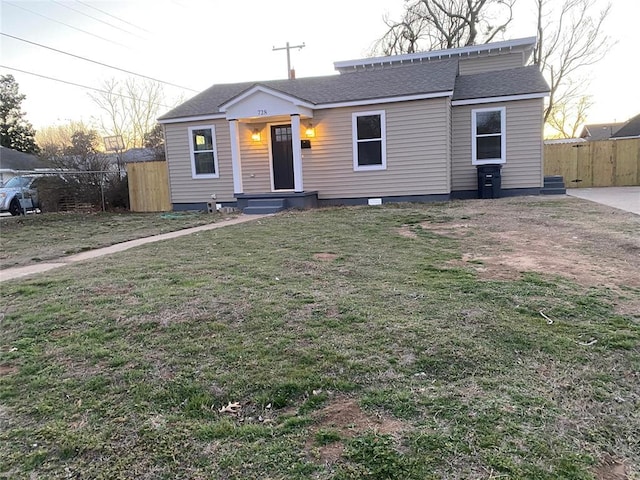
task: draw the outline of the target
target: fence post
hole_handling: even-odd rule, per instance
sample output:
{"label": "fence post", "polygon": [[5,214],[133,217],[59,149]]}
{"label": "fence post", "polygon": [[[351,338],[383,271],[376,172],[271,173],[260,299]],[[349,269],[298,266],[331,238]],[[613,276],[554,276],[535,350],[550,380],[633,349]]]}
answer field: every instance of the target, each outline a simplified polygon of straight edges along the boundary
{"label": "fence post", "polygon": [[102,171],[101,174],[101,179],[100,186],[101,190],[102,210],[104,212],[106,211],[105,206],[104,184],[104,171]]}

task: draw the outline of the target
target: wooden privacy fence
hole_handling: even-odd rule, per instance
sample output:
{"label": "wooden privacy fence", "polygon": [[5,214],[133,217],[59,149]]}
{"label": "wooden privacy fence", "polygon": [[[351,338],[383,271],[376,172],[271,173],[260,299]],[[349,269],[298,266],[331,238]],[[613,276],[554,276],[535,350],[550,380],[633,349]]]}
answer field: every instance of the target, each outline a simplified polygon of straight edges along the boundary
{"label": "wooden privacy fence", "polygon": [[619,186],[631,186],[640,185],[640,138],[628,139],[595,141],[567,144],[545,144],[544,149],[544,175],[563,175],[566,187],[572,188]]}
{"label": "wooden privacy fence", "polygon": [[172,211],[172,206],[170,200],[168,176],[167,166],[165,161],[154,161],[150,162],[139,162],[127,164],[128,183],[130,204],[130,210],[133,212],[147,212]]}

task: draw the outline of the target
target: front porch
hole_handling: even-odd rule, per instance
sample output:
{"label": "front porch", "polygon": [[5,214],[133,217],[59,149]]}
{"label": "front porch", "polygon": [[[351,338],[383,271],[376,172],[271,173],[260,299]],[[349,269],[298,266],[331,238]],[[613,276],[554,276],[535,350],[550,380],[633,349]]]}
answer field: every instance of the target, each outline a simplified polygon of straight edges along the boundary
{"label": "front porch", "polygon": [[316,208],[318,205],[318,191],[308,191],[306,192],[281,192],[269,193],[247,194],[240,193],[235,195],[237,200],[237,208],[246,214],[259,214],[276,213],[283,210],[292,208],[303,209]]}

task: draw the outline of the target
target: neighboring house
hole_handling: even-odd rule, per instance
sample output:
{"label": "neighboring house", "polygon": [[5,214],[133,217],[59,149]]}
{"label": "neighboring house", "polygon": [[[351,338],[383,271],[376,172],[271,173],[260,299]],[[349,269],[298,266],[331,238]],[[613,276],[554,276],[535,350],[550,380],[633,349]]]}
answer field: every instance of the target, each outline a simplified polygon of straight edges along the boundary
{"label": "neighboring house", "polygon": [[586,140],[591,141],[628,138],[636,138],[640,137],[640,114],[624,122],[593,124],[584,125],[580,137]]}
{"label": "neighboring house", "polygon": [[157,151],[153,149],[149,148],[132,148],[128,150],[121,153],[121,157],[123,164],[132,163],[153,161],[164,160],[164,158],[158,158],[159,156]]}
{"label": "neighboring house", "polygon": [[26,173],[34,173],[52,168],[36,156],[8,148],[0,146],[0,184],[3,184],[11,178]]}
{"label": "neighboring house", "polygon": [[638,138],[640,137],[640,114],[639,114],[629,120],[610,137],[613,139]]}
{"label": "neighboring house", "polygon": [[624,124],[622,121],[617,123],[610,123],[590,124],[584,125],[580,137],[586,140],[591,141],[606,140],[613,136]]}
{"label": "neighboring house", "polygon": [[258,199],[282,199],[281,206],[307,206],[341,204],[378,204],[382,202],[443,200],[453,198],[478,198],[477,166],[488,164],[502,165],[502,195],[539,194],[543,181],[542,145],[543,103],[549,89],[537,66],[526,66],[535,45],[535,37],[453,49],[339,62],[333,64],[340,74],[330,76],[214,85],[159,118],[164,127],[172,206],[176,210],[205,208],[213,198],[218,205],[245,207]]}

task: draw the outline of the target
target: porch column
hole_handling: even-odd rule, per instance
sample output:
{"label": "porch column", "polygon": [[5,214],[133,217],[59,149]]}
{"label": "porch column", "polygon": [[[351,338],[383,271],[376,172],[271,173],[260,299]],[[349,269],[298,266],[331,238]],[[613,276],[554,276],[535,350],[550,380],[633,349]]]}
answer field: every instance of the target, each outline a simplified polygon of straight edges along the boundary
{"label": "porch column", "polygon": [[302,159],[300,128],[300,116],[297,114],[292,114],[291,117],[292,142],[293,158],[294,186],[294,192],[303,192]]}
{"label": "porch column", "polygon": [[239,137],[238,124],[238,120],[234,119],[229,120],[230,138],[231,147],[232,167],[234,190],[234,194],[243,193],[241,158]]}

